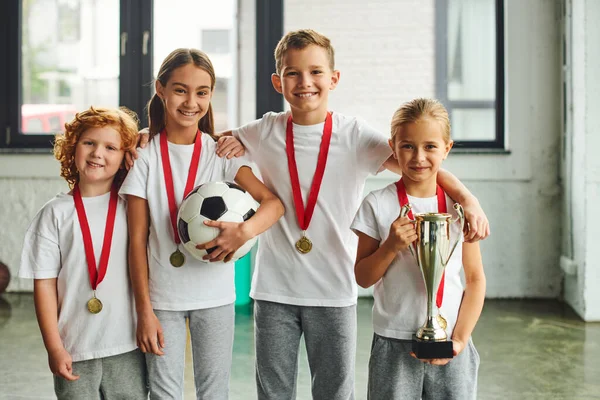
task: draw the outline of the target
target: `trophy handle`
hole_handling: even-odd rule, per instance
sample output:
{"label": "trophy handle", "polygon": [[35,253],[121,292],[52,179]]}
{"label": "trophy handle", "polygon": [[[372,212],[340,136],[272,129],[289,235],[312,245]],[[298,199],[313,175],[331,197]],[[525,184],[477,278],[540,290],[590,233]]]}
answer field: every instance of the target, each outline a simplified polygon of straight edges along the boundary
{"label": "trophy handle", "polygon": [[[400,217],[404,217],[407,216],[412,207],[411,206],[410,204],[405,204],[401,209],[400,213]],[[413,245],[411,244],[410,243],[408,247],[409,249],[411,254],[416,262],[418,266],[419,264],[418,260],[413,249]]]}
{"label": "trophy handle", "polygon": [[461,228],[459,232],[460,232],[451,248],[451,249],[445,261],[443,257],[441,257],[444,268],[449,261],[454,251],[460,240],[460,237],[463,231],[464,227],[465,220],[463,207],[459,203],[455,203],[453,207],[457,211],[458,217],[450,222],[455,223],[453,222],[460,221]]}

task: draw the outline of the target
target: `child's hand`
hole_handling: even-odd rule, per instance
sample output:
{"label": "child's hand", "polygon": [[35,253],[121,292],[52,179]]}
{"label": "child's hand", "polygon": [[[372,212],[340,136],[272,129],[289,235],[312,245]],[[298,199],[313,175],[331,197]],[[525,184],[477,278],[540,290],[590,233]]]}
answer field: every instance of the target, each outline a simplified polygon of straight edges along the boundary
{"label": "child's hand", "polygon": [[211,253],[204,256],[203,259],[213,262],[222,261],[229,262],[237,250],[252,237],[244,228],[245,227],[244,223],[240,223],[219,221],[209,221],[211,220],[203,222],[208,226],[217,228],[220,230],[220,234],[216,238],[209,242],[197,245],[196,249],[208,249],[216,247]]}
{"label": "child's hand", "polygon": [[137,329],[136,336],[138,346],[143,353],[152,353],[158,355],[165,355],[162,350],[165,346],[163,332],[162,328],[158,319],[152,310],[144,313],[138,313]]}
{"label": "child's hand", "polygon": [[149,141],[149,128],[142,128],[138,133],[138,141],[137,146],[131,149],[128,149],[125,153],[125,166],[128,171],[133,167],[134,162],[138,157],[136,147],[144,148]]}
{"label": "child's hand", "polygon": [[228,160],[234,157],[239,157],[245,155],[245,150],[244,146],[240,143],[238,139],[232,136],[223,136],[218,139],[216,152],[219,157],[224,157],[225,155]]}
{"label": "child's hand", "polygon": [[489,221],[478,201],[474,197],[474,200],[462,204],[465,216],[465,235],[464,239],[466,243],[472,243],[486,238],[490,233]]}
{"label": "child's hand", "polygon": [[384,245],[389,247],[391,251],[396,252],[396,253],[405,250],[413,242],[418,238],[412,221],[407,217],[399,217],[391,224],[388,238],[385,240]]}
{"label": "child's hand", "polygon": [[[442,366],[447,364],[452,360],[451,358],[439,359],[418,359],[415,354],[411,351],[411,356],[425,363],[438,366]],[[461,353],[465,347],[465,343],[463,341],[452,338],[453,350],[453,357],[457,357]]]}
{"label": "child's hand", "polygon": [[79,379],[79,376],[73,374],[72,365],[72,358],[63,346],[59,348],[48,352],[48,361],[51,372],[55,375],[63,378],[70,381],[74,381]]}

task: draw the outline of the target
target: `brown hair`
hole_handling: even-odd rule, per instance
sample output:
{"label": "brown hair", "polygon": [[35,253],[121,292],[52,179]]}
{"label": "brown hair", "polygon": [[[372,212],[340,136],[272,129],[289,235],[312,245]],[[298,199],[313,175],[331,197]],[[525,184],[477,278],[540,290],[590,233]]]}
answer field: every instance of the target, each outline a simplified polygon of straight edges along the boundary
{"label": "brown hair", "polygon": [[[171,52],[165,59],[161,65],[156,80],[165,88],[174,70],[178,68],[192,63],[197,67],[207,72],[211,79],[211,92],[215,89],[216,77],[212,63],[206,54],[200,50],[179,48]],[[156,93],[152,97],[147,106],[149,123],[150,138],[161,132],[166,127],[166,112],[163,102]],[[212,136],[214,133],[214,119],[213,115],[212,104],[210,104],[207,113],[199,120],[198,125],[199,130]]]}
{"label": "brown hair", "polygon": [[[79,173],[75,164],[75,154],[76,146],[82,134],[89,129],[94,128],[112,127],[119,132],[121,140],[121,148],[126,151],[135,147],[138,139],[138,120],[136,114],[125,107],[121,107],[117,109],[109,108],[96,108],[92,106],[87,110],[76,114],[74,118],[71,122],[65,124],[65,133],[56,135],[55,139],[53,152],[55,157],[61,164],[61,171],[60,175],[67,181],[71,190],[79,180]],[[114,181],[118,186],[122,182],[126,175],[127,171],[120,168],[115,177]]]}
{"label": "brown hair", "polygon": [[448,144],[451,140],[450,133],[451,129],[449,116],[447,110],[438,100],[425,98],[417,98],[403,104],[393,115],[391,123],[391,137],[393,138],[401,126],[408,123],[416,122],[421,119],[428,118],[434,119],[442,125],[444,140]]}
{"label": "brown hair", "polygon": [[315,45],[323,48],[327,51],[331,70],[334,70],[335,63],[334,58],[334,50],[329,39],[325,36],[311,29],[307,29],[288,32],[278,43],[274,53],[276,64],[276,73],[280,75],[283,64],[283,59],[286,53],[290,49],[303,49],[310,45]]}

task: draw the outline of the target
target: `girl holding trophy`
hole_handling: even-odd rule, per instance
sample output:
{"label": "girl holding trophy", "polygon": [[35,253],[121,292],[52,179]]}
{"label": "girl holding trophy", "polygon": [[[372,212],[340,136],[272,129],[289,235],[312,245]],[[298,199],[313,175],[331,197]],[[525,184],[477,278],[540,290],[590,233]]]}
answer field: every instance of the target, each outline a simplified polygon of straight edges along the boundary
{"label": "girl holding trophy", "polygon": [[[479,244],[463,242],[461,225],[451,223],[452,218],[462,217],[462,207],[452,208],[453,202],[436,183],[439,169],[453,145],[450,135],[450,123],[447,111],[437,100],[416,99],[402,105],[395,113],[392,120],[390,145],[402,171],[402,178],[397,182],[367,195],[350,226],[359,237],[355,273],[357,283],[365,289],[375,284],[373,315],[374,334],[369,365],[368,399],[372,400],[383,399],[475,399],[476,395],[479,357],[470,337],[482,310],[486,284]],[[461,266],[464,270],[465,284],[464,289],[460,277]],[[422,219],[439,221],[426,226]],[[433,302],[437,307],[437,314],[432,318]],[[444,346],[450,352],[437,351]],[[418,226],[411,219],[414,215]]]}

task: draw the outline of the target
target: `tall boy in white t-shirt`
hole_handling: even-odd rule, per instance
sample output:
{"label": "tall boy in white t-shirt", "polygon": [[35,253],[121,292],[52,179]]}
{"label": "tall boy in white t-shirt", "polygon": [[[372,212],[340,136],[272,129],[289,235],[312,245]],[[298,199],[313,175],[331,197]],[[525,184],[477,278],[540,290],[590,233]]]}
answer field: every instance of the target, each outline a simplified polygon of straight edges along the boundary
{"label": "tall boy in white t-shirt", "polygon": [[[354,365],[356,346],[356,308],[357,292],[353,271],[357,240],[349,227],[361,200],[366,178],[388,165],[396,169],[386,137],[356,118],[328,111],[328,93],[337,86],[340,75],[334,68],[334,50],[326,37],[312,30],[302,30],[289,33],[282,38],[275,51],[277,73],[272,76],[273,87],[290,103],[291,112],[267,113],[262,118],[224,135],[234,134],[220,139],[219,155],[231,157],[240,151],[239,140],[258,167],[265,184],[285,205],[285,215],[261,236],[250,294],[255,301],[256,380],[259,399],[291,399],[295,397],[299,340],[304,333],[312,379],[312,394],[315,399],[339,400],[354,399]],[[442,185],[454,196],[462,200],[471,223],[473,239],[487,236],[487,221],[476,200],[456,178],[446,172],[441,174]]]}

